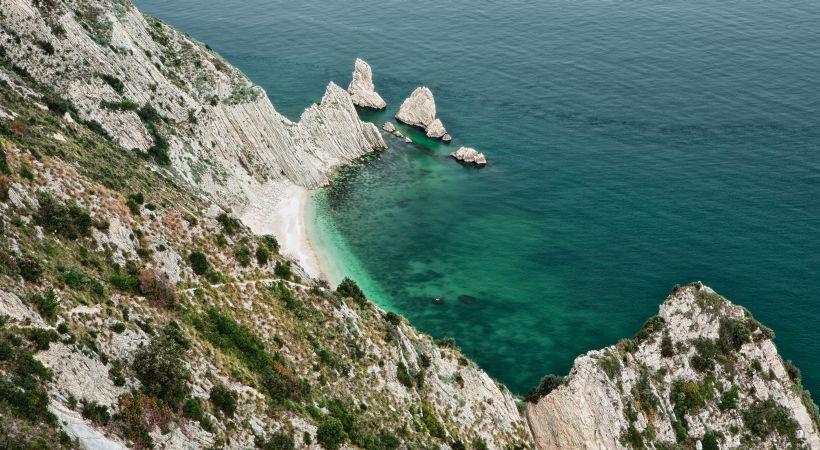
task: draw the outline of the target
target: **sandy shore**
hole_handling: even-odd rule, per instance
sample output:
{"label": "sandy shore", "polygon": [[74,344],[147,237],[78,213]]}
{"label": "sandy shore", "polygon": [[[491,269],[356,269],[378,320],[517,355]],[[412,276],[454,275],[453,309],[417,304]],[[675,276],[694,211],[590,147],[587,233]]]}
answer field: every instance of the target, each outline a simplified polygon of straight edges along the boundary
{"label": "sandy shore", "polygon": [[310,191],[302,187],[288,183],[279,185],[269,185],[260,189],[249,207],[240,214],[242,221],[258,234],[273,234],[279,242],[281,254],[297,262],[311,277],[323,279],[330,281],[320,261],[320,256],[310,239],[306,221],[310,220],[308,211]]}

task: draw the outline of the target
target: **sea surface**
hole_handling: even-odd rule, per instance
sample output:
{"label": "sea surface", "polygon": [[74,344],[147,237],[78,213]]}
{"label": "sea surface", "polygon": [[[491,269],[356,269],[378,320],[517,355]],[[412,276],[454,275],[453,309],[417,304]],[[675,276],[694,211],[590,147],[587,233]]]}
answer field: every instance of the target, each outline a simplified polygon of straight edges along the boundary
{"label": "sea surface", "polygon": [[[138,6],[210,45],[264,88],[279,111],[296,120],[304,108],[319,100],[329,79],[346,87],[356,56],[372,63],[377,88],[389,103],[388,111],[364,116],[379,124],[389,119],[416,85],[428,85],[435,94],[440,117],[456,141],[450,146],[430,141],[414,130],[399,127],[419,143],[410,146],[392,139],[390,149],[342,172],[331,188],[314,195],[315,234],[338,267],[359,282],[374,301],[407,317],[418,328],[437,337],[452,336],[470,357],[516,393],[525,393],[546,373],[567,374],[575,356],[634,335],[675,284],[701,280],[744,307],[776,331],[779,350],[802,369],[805,385],[820,397],[820,2],[814,0],[559,0],[490,2],[482,0],[419,1],[137,0]],[[462,144],[473,146],[486,154],[491,164],[480,170],[460,165],[445,155]]]}

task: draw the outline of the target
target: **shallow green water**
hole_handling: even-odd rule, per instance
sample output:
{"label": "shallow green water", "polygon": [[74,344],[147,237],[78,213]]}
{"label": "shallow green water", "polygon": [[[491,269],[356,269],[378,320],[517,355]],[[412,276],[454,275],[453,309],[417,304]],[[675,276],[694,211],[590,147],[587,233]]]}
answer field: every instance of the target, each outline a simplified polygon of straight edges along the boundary
{"label": "shallow green water", "polygon": [[391,149],[344,173],[331,190],[316,195],[317,232],[349,274],[380,304],[403,314],[426,333],[455,336],[463,349],[492,375],[522,393],[547,372],[567,373],[575,356],[633,334],[675,284],[700,279],[747,308],[777,332],[779,349],[802,368],[806,386],[820,392],[820,298],[820,76],[820,3],[812,1],[648,1],[442,2],[242,1],[211,2],[138,0],[138,5],[210,44],[265,88],[278,109],[293,118],[321,95],[328,79],[347,85],[354,57],[361,56],[374,66],[377,87],[393,109],[366,117],[381,124],[416,85],[426,83],[436,94],[440,116],[457,141],[485,152],[492,164],[481,170],[463,167],[445,156],[451,148],[427,141],[421,146],[393,142]]}

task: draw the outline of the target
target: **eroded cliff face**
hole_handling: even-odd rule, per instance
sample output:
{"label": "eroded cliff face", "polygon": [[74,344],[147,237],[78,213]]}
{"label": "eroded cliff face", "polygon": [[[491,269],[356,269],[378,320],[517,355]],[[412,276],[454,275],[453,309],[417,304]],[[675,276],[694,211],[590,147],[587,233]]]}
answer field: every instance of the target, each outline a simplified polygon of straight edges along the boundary
{"label": "eroded cliff face", "polygon": [[[373,124],[361,122],[347,93],[335,84],[330,84],[320,102],[306,110],[298,122],[292,122],[276,111],[263,91],[204,45],[152,18],[145,17],[128,1],[100,0],[56,1],[0,0],[0,44],[9,58],[40,82],[49,85],[74,104],[81,118],[99,123],[122,147],[170,158],[173,167],[184,179],[212,194],[219,201],[241,209],[260,192],[276,192],[282,183],[291,183],[310,188],[325,184],[330,169],[386,145]],[[145,107],[154,108],[156,115],[146,113]]]}
{"label": "eroded cliff face", "polygon": [[[30,443],[36,447],[109,449],[128,448],[362,448],[375,450],[405,448],[521,448],[530,442],[529,431],[512,395],[447,342],[438,342],[412,328],[402,317],[380,310],[352,286],[336,289],[306,276],[302,269],[280,254],[275,238],[255,235],[194,186],[186,185],[136,154],[123,150],[89,125],[64,119],[59,102],[1,61],[0,70],[0,164],[0,447],[19,448]],[[316,107],[304,115],[319,122],[327,111]]]}
{"label": "eroded cliff face", "polygon": [[544,449],[567,448],[719,448],[778,448],[797,447],[820,448],[817,409],[799,383],[799,372],[781,359],[772,340],[772,333],[753,319],[744,308],[734,305],[707,287],[698,283],[675,290],[661,306],[658,316],[650,320],[635,338],[602,350],[590,352],[578,358],[565,382],[527,408],[527,415],[536,445]]}

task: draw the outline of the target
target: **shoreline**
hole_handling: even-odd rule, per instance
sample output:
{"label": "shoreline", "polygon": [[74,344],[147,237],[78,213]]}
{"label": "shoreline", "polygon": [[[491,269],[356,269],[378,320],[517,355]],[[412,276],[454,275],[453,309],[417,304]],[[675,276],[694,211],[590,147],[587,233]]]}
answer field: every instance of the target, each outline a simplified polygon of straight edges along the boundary
{"label": "shoreline", "polygon": [[332,268],[322,259],[327,259],[324,252],[319,252],[310,235],[307,222],[312,219],[309,202],[312,191],[288,182],[276,186],[268,185],[255,192],[249,206],[241,214],[241,220],[257,234],[273,234],[279,243],[280,254],[296,262],[310,277],[324,280],[332,283]]}

